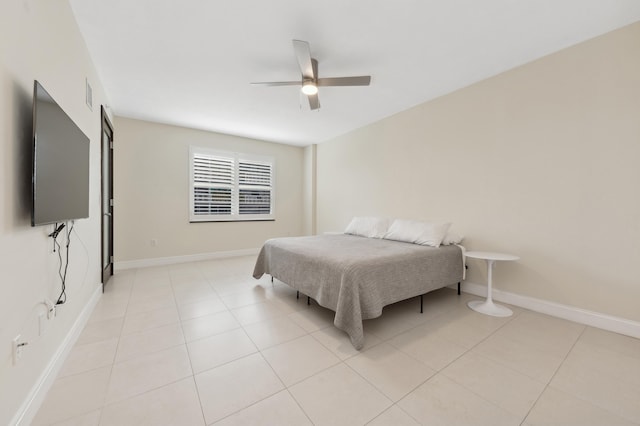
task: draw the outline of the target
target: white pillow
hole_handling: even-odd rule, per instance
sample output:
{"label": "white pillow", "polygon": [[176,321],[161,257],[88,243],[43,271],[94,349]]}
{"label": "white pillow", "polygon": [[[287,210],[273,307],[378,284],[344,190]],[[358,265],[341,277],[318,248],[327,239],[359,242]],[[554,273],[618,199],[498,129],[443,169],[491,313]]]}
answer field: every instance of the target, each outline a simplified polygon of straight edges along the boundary
{"label": "white pillow", "polygon": [[374,217],[354,217],[346,228],[344,233],[366,237],[377,238],[383,238],[387,232],[389,226],[390,220],[386,218]]}
{"label": "white pillow", "polygon": [[387,239],[437,247],[439,247],[447,232],[451,224],[449,223],[440,224],[425,222],[409,220],[396,219],[391,225],[384,238]]}
{"label": "white pillow", "polygon": [[441,245],[449,245],[460,244],[464,238],[465,237],[457,233],[450,230],[449,230],[442,241]]}

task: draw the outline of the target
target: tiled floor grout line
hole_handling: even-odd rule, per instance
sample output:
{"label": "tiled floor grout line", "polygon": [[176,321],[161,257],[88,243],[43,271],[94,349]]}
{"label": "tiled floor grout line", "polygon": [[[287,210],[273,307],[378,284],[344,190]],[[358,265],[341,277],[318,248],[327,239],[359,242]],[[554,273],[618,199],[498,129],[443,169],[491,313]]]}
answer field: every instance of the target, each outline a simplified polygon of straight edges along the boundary
{"label": "tiled floor grout line", "polygon": [[[220,419],[215,421],[218,422],[234,415],[243,410],[253,406],[271,397],[284,390],[288,390],[288,388],[277,374],[271,365],[262,353],[262,350],[258,347],[256,343],[247,332],[243,324],[238,319],[230,307],[224,302],[223,298],[213,286],[212,284],[209,284],[220,299],[226,308],[236,320],[245,335],[252,343],[256,348],[257,352],[252,353],[212,368],[217,368],[221,366],[255,354],[260,354],[262,359],[269,367],[273,373],[278,379],[282,385],[283,389],[254,402],[248,406],[231,413]],[[198,396],[201,407],[202,407],[202,401],[198,390]],[[203,410],[203,416],[206,425],[206,418],[204,418],[204,408]],[[307,415],[300,406],[302,412]],[[194,382],[195,380],[195,371],[194,373]],[[292,397],[296,403],[298,402]]]}
{"label": "tiled floor grout line", "polygon": [[102,417],[104,413],[104,408],[107,403],[108,391],[112,381],[113,377],[113,371],[116,364],[116,360],[122,336],[123,331],[125,326],[126,316],[129,305],[131,298],[131,294],[135,285],[135,279],[138,273],[137,268],[131,279],[132,283],[128,291],[127,300],[125,311],[123,316],[123,320],[121,325],[118,337],[118,342],[114,353],[112,362],[110,366],[109,377],[102,401],[100,409],[99,419],[98,424],[102,423]]}
{"label": "tiled floor grout line", "polygon": [[538,402],[542,396],[549,387],[551,383],[559,371],[562,367],[573,350],[575,346],[581,338],[587,329],[587,326],[583,326],[582,330],[565,355],[560,363],[551,376],[538,396],[529,409],[521,422],[520,426],[523,426],[526,420],[529,416],[531,412],[536,406]]}
{"label": "tiled floor grout line", "polygon": [[290,387],[286,386],[285,389],[288,394],[308,420],[311,425],[314,425],[314,423],[307,412],[302,407],[299,402],[291,392]]}
{"label": "tiled floor grout line", "polygon": [[[521,313],[520,311],[518,314],[513,316],[482,339],[477,342],[458,356],[442,367],[433,375],[410,392],[407,395],[414,391],[420,386],[431,380],[439,374],[444,374],[443,371],[460,359],[474,350],[479,345],[488,339],[512,321],[516,319]],[[489,404],[495,407],[499,410],[507,412],[505,409],[488,400],[482,395],[468,388],[464,385],[445,375],[448,379],[453,381]],[[508,368],[507,366],[503,366],[504,368]],[[449,340],[444,337],[444,339]]]}
{"label": "tiled floor grout line", "polygon": [[[428,321],[421,323],[409,328],[394,336],[384,339],[377,336],[381,341],[370,347],[365,351],[359,352],[363,353],[381,344],[387,344],[411,358],[419,362],[434,371],[434,374],[408,391],[397,401],[392,400],[377,386],[345,362],[359,355],[354,355],[341,361],[348,367],[392,402],[391,406],[387,407],[375,417],[368,421],[371,422],[388,410],[394,406],[401,410],[419,423],[419,420],[414,418],[411,414],[406,412],[398,403],[407,396],[442,372],[450,365],[471,351],[478,345],[484,341],[515,318],[515,316],[490,333],[483,339],[476,343],[473,347],[469,348],[440,369],[434,369],[412,355],[393,345],[389,341],[400,335],[411,331],[426,324]],[[488,403],[503,411],[505,410],[467,388],[467,390],[477,395]],[[434,316],[434,318],[447,313],[446,310]]]}
{"label": "tiled floor grout line", "polygon": [[[522,316],[522,311],[518,311],[518,314],[513,316],[507,321],[488,335],[483,339],[478,342],[472,347],[468,349],[465,353],[461,355],[457,358],[452,361],[440,370],[440,372],[446,369],[450,365],[452,364],[463,356],[472,351],[479,345],[491,337],[500,330],[506,326],[512,321],[516,320],[521,314]],[[538,400],[544,392],[548,384],[547,384],[540,393],[535,401],[523,417],[519,425],[522,426],[530,412],[533,408]],[[463,385],[459,383],[462,386],[469,391],[473,393],[489,403],[496,405],[490,401],[486,400],[483,396],[478,394],[472,390],[467,388]],[[518,371],[513,369],[506,365],[502,365],[502,367],[508,369],[517,373],[522,374]],[[498,362],[488,358],[487,359],[493,362]],[[497,406],[496,406],[502,410],[507,411],[502,408]],[[558,367],[558,370],[562,364],[561,362]],[[480,354],[478,355],[482,357],[487,358]],[[455,380],[450,378],[451,380]]]}
{"label": "tiled floor grout line", "polygon": [[[273,373],[278,379],[282,385],[283,389],[277,391],[265,397],[254,402],[247,406],[227,415],[223,418],[215,421],[218,422],[222,420],[235,415],[240,412],[261,402],[272,397],[280,392],[287,391],[292,398],[300,409],[302,413],[304,413],[307,418],[309,418],[306,412],[299,404],[295,397],[291,394],[290,390],[290,386],[287,386],[278,375],[269,362],[264,356],[260,350],[254,354],[260,354],[260,355],[263,360],[269,367]],[[309,420],[312,424],[311,419]]]}
{"label": "tiled floor grout line", "polygon": [[[343,364],[361,377],[362,377],[358,372],[354,370],[345,362],[346,360],[341,359],[335,354],[327,347],[313,335],[313,333],[303,329],[305,334],[274,345],[268,347],[263,349],[258,349],[258,351],[264,360],[269,366],[273,372],[278,378],[282,384],[284,388],[292,398],[300,409],[303,414],[307,417],[312,425],[314,424],[308,414],[300,404],[299,402],[291,392],[291,388],[296,385],[324,372],[341,364]],[[305,337],[305,336],[309,336],[315,341],[335,356],[338,361],[337,363],[331,365],[321,369],[315,372],[311,375],[303,378],[287,386],[282,380],[269,362],[264,356],[262,352],[270,348]],[[282,390],[253,403],[250,406],[254,405],[271,397]],[[239,410],[238,411],[228,415],[227,417],[234,415],[248,407]],[[367,379],[363,377],[363,379],[369,383]],[[243,328],[245,326],[240,326]],[[381,393],[383,392],[377,390]],[[350,357],[346,359],[350,359]]]}
{"label": "tiled floor grout line", "polygon": [[[380,340],[372,346],[360,352],[340,361],[342,363],[361,378],[368,383],[387,399],[391,401],[391,405],[383,410],[367,422],[367,424],[379,417],[394,406],[395,406],[409,416],[419,423],[419,420],[414,418],[411,414],[406,412],[402,407],[398,405],[399,402],[418,388],[426,383],[443,370],[446,366],[439,370],[434,369],[412,355],[393,345],[389,341],[402,334],[407,333],[417,328],[426,324],[426,322],[417,324],[395,335],[395,336],[384,339],[371,333]],[[387,344],[404,354],[410,358],[415,360],[421,364],[434,371],[434,374],[422,382],[418,384],[409,391],[404,394],[398,401],[394,401],[385,394],[381,389],[355,369],[349,365],[346,361],[354,358],[382,344]],[[446,313],[447,312],[442,312],[434,316],[434,318]],[[464,352],[461,356],[465,354],[473,348],[471,348]],[[451,362],[453,362],[460,357],[458,357]]]}
{"label": "tiled floor grout line", "polygon": [[[202,399],[200,395],[200,391],[195,378],[196,374],[194,370],[193,363],[185,336],[184,328],[182,319],[179,321],[182,332],[184,340],[184,345],[187,352],[188,357],[192,375],[190,376],[194,386],[196,394],[198,398],[198,403],[200,407],[200,413],[202,417],[203,422],[206,426],[206,421],[204,412],[204,408],[202,405]],[[175,292],[174,295],[175,298]]]}
{"label": "tiled floor grout line", "polygon": [[[256,348],[257,352],[252,353],[217,366],[212,368],[217,368],[221,366],[255,354],[259,354],[264,362],[268,365],[270,369],[280,382],[283,388],[280,390],[263,398],[253,402],[253,403],[232,413],[230,413],[224,417],[215,421],[218,422],[225,419],[235,415],[240,412],[261,402],[283,391],[287,391],[287,392],[295,402],[296,404],[313,425],[313,423],[307,414],[290,392],[289,387],[285,384],[269,362],[264,356],[262,352],[264,350],[259,348],[255,341],[251,337],[247,332],[245,328],[246,325],[252,325],[250,324],[242,324],[236,315],[230,307],[223,301],[223,296],[219,294],[215,288],[213,289],[221,300],[227,309],[235,319],[238,323],[240,327],[243,331],[245,335],[253,344]],[[282,342],[278,343],[281,344],[290,341],[297,339],[295,338]],[[198,398],[202,407],[202,401],[198,392]],[[305,330],[304,330],[307,336],[309,333]],[[270,347],[264,348],[264,349],[268,349]],[[195,379],[195,372],[194,374],[194,381]],[[238,308],[243,306],[239,306]],[[299,338],[303,336],[299,336]],[[205,423],[206,425],[206,418]],[[204,417],[204,411],[203,414]]]}

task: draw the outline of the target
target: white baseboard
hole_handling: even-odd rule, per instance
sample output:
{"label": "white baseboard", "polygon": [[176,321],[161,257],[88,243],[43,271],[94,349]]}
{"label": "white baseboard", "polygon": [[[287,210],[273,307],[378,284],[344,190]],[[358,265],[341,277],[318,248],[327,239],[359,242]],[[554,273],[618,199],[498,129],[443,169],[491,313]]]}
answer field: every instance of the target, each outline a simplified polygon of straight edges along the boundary
{"label": "white baseboard", "polygon": [[67,357],[72,348],[79,337],[96,305],[102,295],[102,285],[98,285],[78,317],[44,370],[41,374],[10,423],[12,425],[27,425],[31,424],[45,398],[47,393],[53,384]]}
{"label": "white baseboard", "polygon": [[[494,288],[492,294],[494,300],[520,307],[533,311],[591,326],[640,339],[640,322],[630,320],[566,305],[503,291]],[[478,296],[486,297],[487,290],[487,286],[464,281],[461,286],[462,291]]]}
{"label": "white baseboard", "polygon": [[114,265],[114,270],[119,271],[129,269],[176,264],[198,261],[244,256],[256,255],[260,252],[258,248],[254,248],[250,249],[245,249],[219,252],[205,253],[190,255],[168,257],[154,258],[115,262]]}

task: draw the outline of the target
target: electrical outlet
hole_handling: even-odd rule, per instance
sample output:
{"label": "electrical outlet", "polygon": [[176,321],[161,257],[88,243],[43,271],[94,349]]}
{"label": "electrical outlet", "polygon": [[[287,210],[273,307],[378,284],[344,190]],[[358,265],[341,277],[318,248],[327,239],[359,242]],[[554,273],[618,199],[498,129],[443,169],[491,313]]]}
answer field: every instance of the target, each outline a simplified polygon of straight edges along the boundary
{"label": "electrical outlet", "polygon": [[55,317],[56,311],[56,306],[53,302],[48,299],[44,299],[44,304],[46,305],[47,309],[47,319],[51,319]]}
{"label": "electrical outlet", "polygon": [[158,245],[158,240],[156,239],[151,239],[150,241],[150,245],[153,247],[157,247]]}
{"label": "electrical outlet", "polygon": [[18,335],[13,339],[12,344],[13,365],[17,365],[18,361],[21,359],[22,353],[23,350],[27,343],[21,341],[21,335]]}

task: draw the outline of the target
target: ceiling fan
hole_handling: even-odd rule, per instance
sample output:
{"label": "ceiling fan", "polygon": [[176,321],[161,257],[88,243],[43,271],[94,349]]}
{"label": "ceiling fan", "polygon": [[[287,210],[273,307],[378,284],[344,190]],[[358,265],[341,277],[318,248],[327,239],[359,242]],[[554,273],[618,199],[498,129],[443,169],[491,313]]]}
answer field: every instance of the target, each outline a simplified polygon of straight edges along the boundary
{"label": "ceiling fan", "polygon": [[318,61],[311,57],[309,42],[294,39],[293,44],[294,50],[300,69],[302,75],[300,81],[262,82],[250,83],[254,85],[278,86],[301,85],[301,92],[307,96],[311,110],[316,110],[320,108],[318,93],[318,87],[323,86],[368,86],[372,77],[368,76],[336,77],[322,78],[318,78]]}

